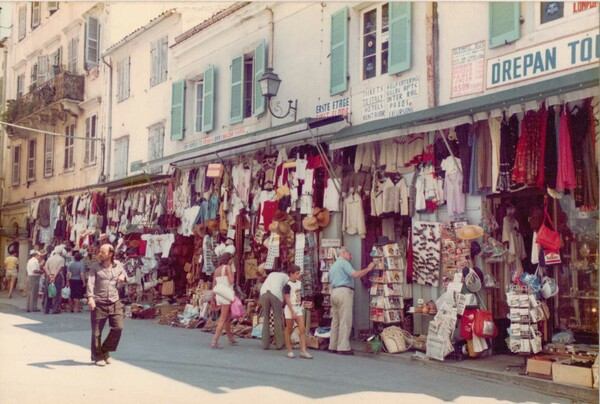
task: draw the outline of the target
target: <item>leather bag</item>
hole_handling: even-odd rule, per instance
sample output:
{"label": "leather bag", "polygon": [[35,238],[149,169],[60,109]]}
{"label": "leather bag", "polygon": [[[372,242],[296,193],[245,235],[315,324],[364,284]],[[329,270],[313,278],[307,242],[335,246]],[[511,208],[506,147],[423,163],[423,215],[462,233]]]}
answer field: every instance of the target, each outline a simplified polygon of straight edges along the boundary
{"label": "leather bag", "polygon": [[[557,252],[561,249],[562,244],[559,233],[555,230],[555,227],[548,213],[546,203],[544,207],[544,212],[545,216],[544,221],[542,225],[538,231],[536,241],[540,246],[549,251]],[[549,226],[546,224],[548,222]]]}

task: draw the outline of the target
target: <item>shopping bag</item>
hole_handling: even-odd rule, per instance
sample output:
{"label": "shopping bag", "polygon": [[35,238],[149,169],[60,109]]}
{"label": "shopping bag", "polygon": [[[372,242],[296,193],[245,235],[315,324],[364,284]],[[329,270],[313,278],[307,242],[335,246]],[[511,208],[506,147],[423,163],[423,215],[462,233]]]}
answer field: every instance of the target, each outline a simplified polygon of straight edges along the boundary
{"label": "shopping bag", "polygon": [[473,324],[473,333],[480,337],[486,338],[490,338],[494,337],[498,334],[498,330],[495,325],[492,313],[486,310],[477,310],[475,314],[475,318]]}
{"label": "shopping bag", "polygon": [[217,283],[213,289],[214,292],[221,297],[229,301],[233,301],[235,296],[232,288],[228,287],[225,284]]}
{"label": "shopping bag", "polygon": [[69,286],[66,286],[62,288],[61,293],[61,297],[64,299],[69,299],[71,295],[71,290]]}
{"label": "shopping bag", "polygon": [[[554,225],[548,213],[546,205],[545,204],[544,209],[545,217],[542,225],[538,231],[536,241],[540,246],[547,250],[557,252],[561,249],[561,241],[560,236],[558,232],[554,230]],[[549,226],[545,224],[548,222]]]}
{"label": "shopping bag", "polygon": [[245,309],[243,304],[238,296],[234,296],[233,300],[230,305],[230,309],[231,317],[234,319],[240,318],[244,317],[245,313]]}
{"label": "shopping bag", "polygon": [[47,293],[49,298],[53,299],[57,294],[57,289],[54,283],[50,283],[52,284],[49,284]]}

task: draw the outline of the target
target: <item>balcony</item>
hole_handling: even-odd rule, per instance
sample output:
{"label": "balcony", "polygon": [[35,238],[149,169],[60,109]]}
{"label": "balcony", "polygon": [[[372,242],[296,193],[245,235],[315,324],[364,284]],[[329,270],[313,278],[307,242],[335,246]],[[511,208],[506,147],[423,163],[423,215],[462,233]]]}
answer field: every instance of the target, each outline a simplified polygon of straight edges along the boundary
{"label": "balcony", "polygon": [[78,105],[84,98],[84,75],[76,75],[66,72],[62,72],[51,79],[38,86],[22,97],[15,100],[8,100],[6,110],[2,116],[3,120],[10,123],[27,126],[31,125],[36,126],[41,123],[54,125],[57,119],[65,120],[68,115],[75,117],[80,116],[81,110]]}

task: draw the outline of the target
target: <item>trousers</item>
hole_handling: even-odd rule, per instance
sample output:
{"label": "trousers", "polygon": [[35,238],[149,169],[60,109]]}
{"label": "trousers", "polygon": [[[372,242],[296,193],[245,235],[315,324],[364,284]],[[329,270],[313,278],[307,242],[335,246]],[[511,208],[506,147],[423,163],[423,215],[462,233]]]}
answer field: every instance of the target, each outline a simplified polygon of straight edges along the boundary
{"label": "trousers", "polygon": [[28,291],[26,307],[27,312],[37,309],[39,289],[40,279],[40,275],[28,275],[27,279],[28,285]]}
{"label": "trousers", "polygon": [[331,327],[329,349],[337,351],[349,351],[351,348],[349,340],[352,328],[354,290],[347,288],[333,288],[331,295],[331,301],[332,305],[331,309],[332,321]]}
{"label": "trousers", "polygon": [[285,343],[283,334],[282,311],[282,301],[279,299],[269,291],[268,291],[259,297],[263,312],[263,318],[262,339],[263,349],[269,349],[270,343],[270,332],[269,321],[271,308],[273,310],[274,318],[274,325],[275,343],[277,349],[282,349]]}
{"label": "trousers", "polygon": [[[112,352],[116,351],[118,345],[121,337],[124,324],[124,314],[123,303],[120,301],[109,304],[96,304],[96,308],[91,313],[91,325],[92,329],[91,342],[91,360],[96,361],[104,359],[108,356],[108,352]],[[110,330],[105,340],[102,343],[102,333],[107,320],[110,326]]]}

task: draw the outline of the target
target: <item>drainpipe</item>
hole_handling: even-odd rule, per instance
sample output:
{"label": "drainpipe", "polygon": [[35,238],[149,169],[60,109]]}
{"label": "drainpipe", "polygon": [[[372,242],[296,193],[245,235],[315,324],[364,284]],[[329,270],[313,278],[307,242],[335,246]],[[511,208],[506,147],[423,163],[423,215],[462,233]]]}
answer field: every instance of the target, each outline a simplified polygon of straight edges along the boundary
{"label": "drainpipe", "polygon": [[[0,138],[0,172],[3,172],[2,178],[0,178],[0,207],[4,207],[4,193],[5,185],[7,182],[6,177],[11,170],[4,170],[5,158],[4,160],[5,138],[7,135],[7,128],[5,127],[1,129]],[[0,46],[3,48],[3,84],[2,89],[0,109],[3,113],[6,109],[7,78],[8,52],[6,43],[9,38],[5,38],[0,42]]]}
{"label": "drainpipe", "polygon": [[438,19],[437,10],[437,2],[427,2],[426,21],[426,46],[427,68],[427,81],[428,107],[433,108],[439,104],[438,98],[439,80],[438,74],[439,62],[438,58],[439,52],[438,48],[439,44]]}
{"label": "drainpipe", "polygon": [[[274,50],[274,14],[272,9],[268,5],[266,8],[269,14],[269,43],[270,49],[268,49],[268,65],[266,66],[273,68]],[[273,117],[268,111],[269,106],[267,104],[267,109],[266,116],[268,116],[269,122],[269,127],[273,127],[272,126]],[[268,99],[264,102],[270,102]]]}
{"label": "drainpipe", "polygon": [[113,99],[112,95],[113,89],[113,66],[105,61],[105,55],[102,58],[103,63],[108,67],[109,71],[109,87],[108,96],[107,131],[107,135],[106,142],[103,142],[101,146],[105,148],[106,162],[106,174],[102,173],[100,182],[108,181],[111,177],[111,167],[112,133],[112,105]]}

